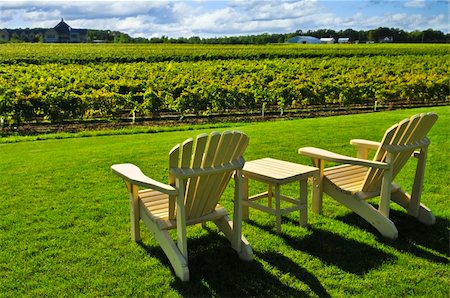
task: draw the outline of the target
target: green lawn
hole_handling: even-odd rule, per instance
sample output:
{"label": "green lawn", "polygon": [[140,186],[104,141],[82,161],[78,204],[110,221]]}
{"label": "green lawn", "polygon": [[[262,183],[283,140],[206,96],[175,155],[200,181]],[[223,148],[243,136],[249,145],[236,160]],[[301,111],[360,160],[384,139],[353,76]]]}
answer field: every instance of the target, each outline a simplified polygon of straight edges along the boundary
{"label": "green lawn", "polygon": [[[416,113],[433,110],[441,116],[429,135],[431,141],[422,201],[435,212],[437,223],[429,228],[417,222],[396,205],[392,206],[391,218],[399,229],[399,238],[395,241],[384,240],[369,224],[325,195],[323,216],[309,212],[309,227],[298,227],[298,213],[293,213],[283,218],[281,235],[275,234],[275,217],[251,209],[251,221],[244,224],[243,232],[255,251],[255,261],[246,263],[240,260],[223,235],[210,223],[206,230],[197,225],[187,230],[191,281],[183,284],[175,278],[169,262],[152,236],[142,225],[143,244],[136,244],[130,240],[127,192],[121,180],[110,172],[109,167],[115,163],[131,162],[141,167],[146,174],[158,180],[167,181],[168,153],[172,146],[188,138],[214,129],[203,127],[171,132],[143,133],[19,142],[0,144],[0,297],[31,296],[137,296],[250,296],[265,297],[332,296],[397,297],[414,296],[449,297],[449,195],[450,107],[443,107],[321,118],[234,124],[217,130],[238,129],[249,135],[250,144],[244,157],[248,160],[264,157],[272,157],[310,165],[310,160],[297,154],[297,148],[305,146],[316,146],[346,154],[354,154],[349,139],[358,138],[380,140],[385,130],[397,121]],[[415,163],[411,161],[396,180],[410,191]],[[232,211],[232,189],[230,186],[223,199],[223,205]],[[285,192],[293,192],[295,187],[286,187]]]}

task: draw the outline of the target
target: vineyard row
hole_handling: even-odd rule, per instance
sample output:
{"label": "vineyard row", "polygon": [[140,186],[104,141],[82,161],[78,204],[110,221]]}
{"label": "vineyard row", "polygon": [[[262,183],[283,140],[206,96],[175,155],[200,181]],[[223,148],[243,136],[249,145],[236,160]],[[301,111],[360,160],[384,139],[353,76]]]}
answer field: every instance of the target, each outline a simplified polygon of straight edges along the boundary
{"label": "vineyard row", "polygon": [[308,45],[286,44],[260,45],[201,45],[185,44],[181,45],[167,44],[157,44],[153,45],[143,44],[25,44],[0,44],[0,64],[7,64],[11,65],[20,64],[46,64],[50,63],[67,64],[110,63],[161,62],[209,61],[243,59],[248,60],[306,58],[328,58],[361,57],[417,55],[419,60],[421,55],[435,55],[440,56],[448,54],[450,46],[446,44],[398,44],[342,45]]}
{"label": "vineyard row", "polygon": [[167,112],[183,115],[189,113],[205,114],[238,110],[256,110],[265,106],[276,107],[280,110],[319,104],[347,105],[352,104],[388,104],[395,101],[434,102],[449,101],[449,74],[450,56],[444,55],[414,55],[335,58],[312,58],[244,60],[239,59],[190,62],[156,62],[67,64],[52,63],[42,64],[7,64],[0,67],[0,116],[10,124],[44,118],[55,122],[68,119],[109,118],[129,114],[146,116]]}

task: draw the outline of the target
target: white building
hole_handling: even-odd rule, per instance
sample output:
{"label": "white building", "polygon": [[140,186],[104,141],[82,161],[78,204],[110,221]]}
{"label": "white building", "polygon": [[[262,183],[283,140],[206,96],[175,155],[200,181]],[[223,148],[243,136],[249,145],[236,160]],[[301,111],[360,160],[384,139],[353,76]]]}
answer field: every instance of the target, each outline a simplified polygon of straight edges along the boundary
{"label": "white building", "polygon": [[338,43],[342,44],[345,43],[349,43],[349,38],[339,38],[338,41]]}
{"label": "white building", "polygon": [[321,41],[317,38],[310,36],[296,36],[287,40],[287,43],[291,43],[306,44],[319,44],[320,42]]}
{"label": "white building", "polygon": [[335,43],[335,39],[330,37],[331,38],[320,38],[320,43],[323,44],[333,44]]}

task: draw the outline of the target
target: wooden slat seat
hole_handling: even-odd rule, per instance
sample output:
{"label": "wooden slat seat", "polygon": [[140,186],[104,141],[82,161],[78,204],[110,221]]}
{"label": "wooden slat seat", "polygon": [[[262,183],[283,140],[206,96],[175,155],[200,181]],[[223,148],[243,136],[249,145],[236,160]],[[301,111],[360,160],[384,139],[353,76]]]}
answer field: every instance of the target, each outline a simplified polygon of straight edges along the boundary
{"label": "wooden slat seat", "polygon": [[[177,224],[175,219],[169,219],[169,197],[167,194],[149,189],[147,190],[139,191],[139,196],[140,212],[145,212],[148,217],[158,225],[160,229],[164,230],[168,230],[176,228]],[[186,220],[186,224],[190,225],[210,220],[218,219],[225,216],[229,216],[227,210],[221,206],[222,205],[217,204],[214,211],[203,217],[192,219],[194,220]]]}
{"label": "wooden slat seat", "polygon": [[339,189],[346,192],[353,193],[360,191],[363,184],[368,171],[366,167],[355,165],[341,165],[325,169],[324,172],[325,179],[329,180],[333,184]]}

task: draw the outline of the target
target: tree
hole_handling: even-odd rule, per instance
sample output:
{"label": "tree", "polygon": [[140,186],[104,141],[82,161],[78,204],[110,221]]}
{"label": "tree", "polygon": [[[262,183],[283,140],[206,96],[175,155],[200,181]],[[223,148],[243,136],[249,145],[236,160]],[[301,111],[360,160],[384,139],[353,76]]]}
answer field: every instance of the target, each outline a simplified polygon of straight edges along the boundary
{"label": "tree", "polygon": [[340,31],[336,34],[338,34],[338,37],[348,37],[350,42],[356,41],[354,40],[359,40],[358,33],[358,32],[350,28],[343,31]]}
{"label": "tree", "polygon": [[378,37],[375,31],[376,30],[369,30],[368,33],[368,40],[370,41],[374,41],[378,39]]}
{"label": "tree", "polygon": [[417,30],[416,30],[409,33],[408,34],[408,42],[412,42],[414,43],[421,42],[422,40],[422,35],[423,35],[421,31]]}
{"label": "tree", "polygon": [[432,43],[436,43],[445,41],[445,34],[441,31],[436,31],[430,28],[422,32],[422,42]]}
{"label": "tree", "polygon": [[397,28],[391,28],[391,31],[394,43],[395,42],[407,42],[408,40],[408,35],[404,30]]}
{"label": "tree", "polygon": [[130,36],[124,33],[119,32],[115,32],[114,37],[114,42],[117,43],[127,43],[131,42],[131,40]]}
{"label": "tree", "polygon": [[392,34],[393,36],[391,29],[390,29],[386,27],[380,27],[376,29],[375,30],[377,38],[377,40],[383,40],[385,38],[392,38]]}

